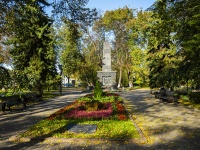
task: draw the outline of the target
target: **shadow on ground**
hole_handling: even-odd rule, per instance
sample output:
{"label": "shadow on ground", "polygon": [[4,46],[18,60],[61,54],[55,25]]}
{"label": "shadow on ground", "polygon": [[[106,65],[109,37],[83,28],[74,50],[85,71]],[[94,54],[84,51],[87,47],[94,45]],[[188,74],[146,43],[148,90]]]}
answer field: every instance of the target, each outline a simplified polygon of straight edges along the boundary
{"label": "shadow on ground", "polygon": [[[199,128],[200,120],[200,110],[188,108],[184,106],[180,105],[176,105],[169,103],[165,103],[161,102],[153,97],[147,90],[135,90],[137,91],[120,93],[125,99],[125,104],[127,109],[132,116],[133,119],[138,125],[147,139],[149,143],[133,143],[117,141],[110,141],[108,140],[103,142],[95,141],[91,142],[90,140],[86,141],[80,141],[57,143],[47,143],[40,141],[36,141],[17,143],[10,142],[6,140],[11,136],[21,133],[25,131],[31,126],[35,124],[43,118],[48,116],[57,110],[65,106],[74,101],[78,97],[83,95],[79,92],[70,92],[59,98],[53,99],[46,102],[29,108],[21,111],[15,111],[11,113],[0,115],[0,127],[1,131],[0,138],[0,149],[8,150],[21,149],[62,149],[60,150],[69,149],[121,149],[119,150],[128,149],[195,149],[193,150],[200,149],[200,126]],[[50,137],[50,133],[47,137]]]}
{"label": "shadow on ground", "polygon": [[126,99],[125,102],[126,107],[136,123],[137,123],[143,132],[149,142],[145,145],[152,149],[156,148],[157,149],[200,149],[200,143],[197,141],[200,141],[200,110],[186,107],[179,104],[169,103],[163,102],[155,98],[153,95],[149,94],[149,90],[138,90],[130,92],[120,94]]}

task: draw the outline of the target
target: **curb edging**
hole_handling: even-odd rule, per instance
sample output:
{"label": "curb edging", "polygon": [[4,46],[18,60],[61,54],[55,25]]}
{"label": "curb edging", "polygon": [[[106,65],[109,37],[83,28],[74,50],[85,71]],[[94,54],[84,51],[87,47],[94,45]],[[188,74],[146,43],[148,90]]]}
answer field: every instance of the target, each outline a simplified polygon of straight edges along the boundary
{"label": "curb edging", "polygon": [[54,143],[71,142],[122,142],[133,143],[137,143],[144,142],[144,139],[99,139],[95,138],[91,139],[87,138],[61,138],[47,137],[49,138],[38,137],[34,138],[26,137],[13,136],[8,139],[8,140],[14,142],[29,142],[34,141],[47,142]]}

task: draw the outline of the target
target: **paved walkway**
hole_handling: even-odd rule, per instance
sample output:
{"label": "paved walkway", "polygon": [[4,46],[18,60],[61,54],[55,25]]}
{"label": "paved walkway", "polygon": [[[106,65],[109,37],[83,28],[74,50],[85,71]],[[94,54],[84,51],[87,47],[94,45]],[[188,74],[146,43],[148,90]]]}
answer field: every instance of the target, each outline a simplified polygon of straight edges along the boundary
{"label": "paved walkway", "polygon": [[0,114],[0,149],[5,150],[7,149],[12,150],[21,149],[19,150],[37,149],[52,150],[57,149],[61,150],[68,149],[119,149],[127,149],[184,149],[189,150],[194,149],[200,149],[200,110],[188,108],[184,106],[171,104],[167,103],[163,103],[156,99],[146,90],[136,90],[136,91],[120,93],[126,99],[125,104],[134,121],[135,121],[143,133],[146,138],[148,142],[146,143],[126,143],[118,141],[103,141],[105,142],[80,141],[57,143],[47,143],[40,141],[17,143],[11,142],[8,140],[11,136],[16,135],[25,131],[31,126],[35,124],[43,118],[48,116],[57,110],[63,107],[72,102],[79,97],[84,95],[86,93],[76,92],[69,92],[65,95],[54,99],[49,100],[41,104],[33,106],[23,110],[19,111],[15,111],[11,113]]}
{"label": "paved walkway", "polygon": [[126,93],[120,94],[127,99],[125,103],[128,110],[132,116],[133,119],[137,124],[140,128],[147,139],[148,143],[144,146],[153,149],[165,149],[196,150],[200,150],[200,110],[187,107],[180,104],[168,103],[161,102],[160,100],[154,98],[154,96],[149,94],[149,91],[145,90],[137,90],[130,93]]}

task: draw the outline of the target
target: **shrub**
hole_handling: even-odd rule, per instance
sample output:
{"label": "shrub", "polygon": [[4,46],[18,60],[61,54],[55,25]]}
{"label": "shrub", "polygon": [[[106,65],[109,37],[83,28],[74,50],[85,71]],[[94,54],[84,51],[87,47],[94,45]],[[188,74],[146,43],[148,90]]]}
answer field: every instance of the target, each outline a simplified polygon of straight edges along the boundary
{"label": "shrub", "polygon": [[190,96],[190,100],[195,103],[198,103],[199,105],[200,101],[200,92],[191,92],[189,96]]}
{"label": "shrub", "polygon": [[94,91],[94,98],[98,99],[102,97],[103,93],[103,91],[100,85],[99,81],[96,81],[96,85]]}
{"label": "shrub", "polygon": [[134,82],[133,85],[136,86],[142,87],[144,83],[142,81],[138,80]]}
{"label": "shrub", "polygon": [[92,99],[94,98],[85,96],[78,99],[79,102],[86,102],[84,101],[92,102],[94,100]]}
{"label": "shrub", "polygon": [[105,109],[107,108],[104,103],[102,103],[98,101],[95,101],[91,102],[86,102],[84,106],[86,111],[93,111],[96,110],[94,111]]}
{"label": "shrub", "polygon": [[188,102],[189,101],[190,101],[189,95],[180,95],[180,97],[179,98],[183,100]]}
{"label": "shrub", "polygon": [[175,93],[174,96],[178,98],[180,98],[180,94],[179,93]]}

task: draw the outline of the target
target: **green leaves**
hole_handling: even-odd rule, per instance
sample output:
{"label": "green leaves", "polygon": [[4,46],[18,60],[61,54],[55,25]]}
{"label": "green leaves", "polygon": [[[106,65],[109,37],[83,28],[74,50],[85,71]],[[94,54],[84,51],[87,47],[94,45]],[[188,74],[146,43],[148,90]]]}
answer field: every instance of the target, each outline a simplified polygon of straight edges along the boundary
{"label": "green leaves", "polygon": [[79,69],[81,61],[81,55],[79,47],[79,40],[80,34],[77,27],[75,23],[68,21],[67,20],[66,24],[62,24],[64,25],[59,29],[57,31],[58,34],[57,35],[56,43],[59,49],[60,55],[60,61],[63,66],[63,75],[69,77],[77,72]]}
{"label": "green leaves", "polygon": [[[7,28],[7,32],[14,35],[8,39],[7,45],[11,45],[10,53],[12,57],[14,68],[19,76],[26,77],[26,85],[28,80],[30,85],[29,87],[34,87],[41,95],[46,81],[47,75],[51,75],[55,73],[56,53],[53,48],[53,39],[51,34],[51,30],[50,25],[51,27],[52,22],[44,12],[42,7],[47,4],[46,1],[14,1],[10,7],[10,11],[4,11],[7,20],[9,20],[4,24]],[[21,83],[17,83],[19,87],[21,87]],[[15,81],[19,82],[18,80]]]}
{"label": "green leaves", "polygon": [[150,29],[148,42],[149,48],[148,46],[149,51],[148,52],[151,72],[150,73],[150,80],[160,86],[165,84],[169,84],[174,85],[183,80],[187,81],[193,79],[200,80],[197,77],[199,73],[193,70],[199,70],[199,68],[195,66],[200,62],[196,59],[199,55],[199,47],[198,49],[199,41],[199,28],[199,22],[197,18],[199,17],[199,10],[200,4],[196,0],[192,1],[178,1],[162,0],[156,2],[150,10],[154,11],[153,12],[153,17],[155,20],[159,20],[159,22],[154,22]]}
{"label": "green leaves", "polygon": [[101,99],[102,95],[103,95],[103,91],[99,82],[100,81],[96,81],[96,83],[94,91],[94,98],[97,99]]}
{"label": "green leaves", "polygon": [[54,10],[53,11],[53,16],[58,18],[56,18],[58,22],[61,21],[70,20],[71,22],[79,24],[79,26],[83,29],[87,28],[88,24],[90,26],[96,18],[97,14],[97,12],[95,8],[93,9],[85,8],[85,7],[88,2],[88,0],[60,0],[58,1],[54,1],[53,6]]}
{"label": "green leaves", "polygon": [[7,90],[8,89],[10,85],[9,85],[11,78],[8,70],[5,68],[1,66],[0,67],[0,87],[1,89],[4,88]]}

